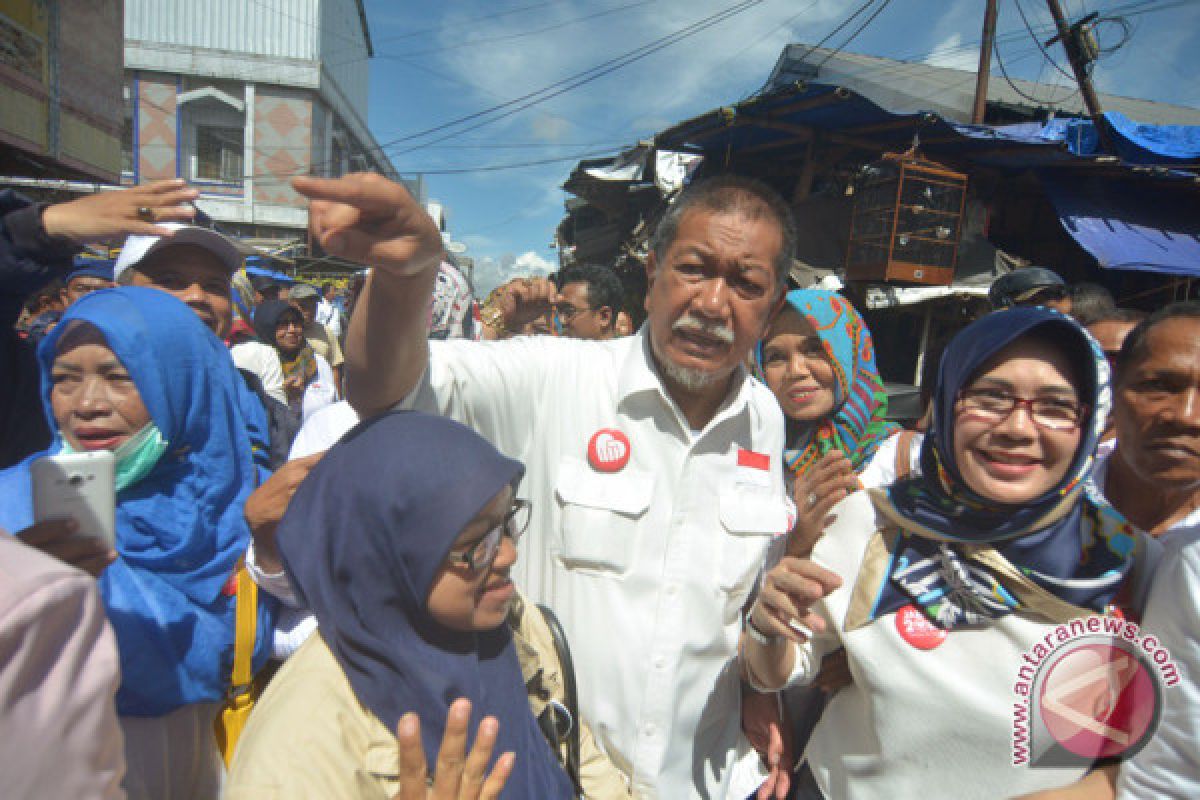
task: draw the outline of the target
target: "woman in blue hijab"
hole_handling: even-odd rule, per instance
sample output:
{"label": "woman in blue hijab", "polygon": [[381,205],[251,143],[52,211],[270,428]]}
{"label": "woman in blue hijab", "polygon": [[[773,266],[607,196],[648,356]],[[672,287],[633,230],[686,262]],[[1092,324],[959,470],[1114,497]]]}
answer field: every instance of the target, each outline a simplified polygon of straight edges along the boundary
{"label": "woman in blue hijab", "polygon": [[573,797],[572,785],[533,717],[512,634],[505,624],[515,591],[508,574],[516,557],[515,541],[527,519],[527,508],[513,493],[525,470],[466,427],[444,418],[400,411],[358,425],[318,463],[293,498],[277,534],[286,570],[301,601],[316,614],[319,636],[312,636],[276,675],[247,726],[233,764],[229,797],[392,797],[398,776],[396,725],[405,712],[417,712],[427,763],[435,764],[450,703],[463,696],[472,702],[472,732],[486,715],[500,723],[495,752],[516,755],[503,797],[551,799]]}
{"label": "woman in blue hijab", "polygon": [[[1114,755],[1084,735],[1072,738],[1061,732],[1082,729],[1029,699],[1054,673],[1035,669],[1071,655],[1067,626],[1087,616],[1109,617],[1122,630],[1126,615],[1136,615],[1145,586],[1147,542],[1092,487],[1088,478],[1110,403],[1107,362],[1095,342],[1072,320],[1047,308],[1019,308],[993,313],[967,327],[950,343],[941,361],[932,426],[921,450],[922,474],[884,489],[856,493],[834,509],[835,520],[808,559],[786,558],[769,575],[749,619],[759,636],[749,636],[743,665],[752,681],[769,688],[808,681],[824,652],[844,646],[854,682],[833,696],[804,754],[801,797],[994,797],[999,789],[1008,796],[1063,785],[1080,777],[1096,759]],[[1100,715],[1094,726],[1115,728],[1151,708],[1124,695],[1119,657],[1109,673],[1117,681],[1107,701],[1086,710]],[[1041,769],[1014,768],[1016,724],[1039,718],[1061,737],[1045,733],[1028,759]]]}
{"label": "woman in blue hijab", "polygon": [[[127,287],[94,292],[75,302],[39,348],[44,409],[55,439],[52,447],[0,474],[0,526],[16,532],[32,525],[30,462],[42,455],[104,449],[116,455],[116,559],[99,578],[100,592],[117,638],[122,679],[116,700],[125,736],[128,767],[125,786],[131,797],[166,798],[211,797],[218,793],[224,770],[213,739],[213,719],[231,681],[236,599],[228,587],[250,538],[242,507],[262,477],[248,432],[266,430],[262,407],[248,390],[221,342],[184,303],[159,290]],[[273,610],[268,602],[259,603],[254,666],[262,666],[269,652]]]}

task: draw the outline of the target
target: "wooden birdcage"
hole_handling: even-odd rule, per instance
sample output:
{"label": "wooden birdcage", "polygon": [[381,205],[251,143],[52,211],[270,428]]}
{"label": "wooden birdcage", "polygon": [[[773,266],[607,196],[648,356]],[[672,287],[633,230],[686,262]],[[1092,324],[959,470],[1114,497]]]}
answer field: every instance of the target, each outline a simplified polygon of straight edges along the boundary
{"label": "wooden birdcage", "polygon": [[866,178],[857,190],[851,222],[845,271],[847,279],[861,281],[891,281],[948,286],[953,280],[965,204],[967,176],[920,157],[914,150],[901,154],[889,154],[865,168]]}

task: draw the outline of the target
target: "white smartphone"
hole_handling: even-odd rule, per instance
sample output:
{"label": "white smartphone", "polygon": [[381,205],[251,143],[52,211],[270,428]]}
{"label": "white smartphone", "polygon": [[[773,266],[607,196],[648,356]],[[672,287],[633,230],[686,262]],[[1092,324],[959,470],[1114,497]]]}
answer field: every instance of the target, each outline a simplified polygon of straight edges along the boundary
{"label": "white smartphone", "polygon": [[100,539],[111,548],[115,547],[115,461],[112,453],[106,449],[81,453],[52,455],[36,459],[31,465],[34,517],[36,522],[70,517],[75,519],[79,527],[79,534]]}

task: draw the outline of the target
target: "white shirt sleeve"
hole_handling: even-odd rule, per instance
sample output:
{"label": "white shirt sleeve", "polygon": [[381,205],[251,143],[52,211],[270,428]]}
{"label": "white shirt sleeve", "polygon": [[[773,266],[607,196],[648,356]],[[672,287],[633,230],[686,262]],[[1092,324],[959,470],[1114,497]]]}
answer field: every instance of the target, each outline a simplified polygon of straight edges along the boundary
{"label": "white shirt sleeve", "polygon": [[[880,444],[868,465],[858,476],[864,488],[879,488],[889,486],[896,481],[897,476],[895,467],[900,438],[904,432],[897,432]],[[912,437],[909,450],[909,476],[920,474],[920,453],[924,434],[918,433]]]}
{"label": "white shirt sleeve", "polygon": [[1118,785],[1118,800],[1200,797],[1200,752],[1196,749],[1200,737],[1200,533],[1173,542],[1167,547],[1152,589],[1142,627],[1144,632],[1155,637],[1169,652],[1179,672],[1179,683],[1163,687],[1161,718],[1156,732],[1144,748],[1121,766]]}
{"label": "white shirt sleeve", "polygon": [[273,348],[258,341],[248,341],[235,345],[230,350],[231,356],[237,368],[247,370],[258,377],[266,393],[271,397],[286,405],[287,401],[286,394],[283,387],[284,381],[281,364],[277,351]]}
{"label": "white shirt sleeve", "polygon": [[397,407],[406,410],[417,410],[449,417],[468,425],[508,456],[523,460],[536,433],[542,397],[553,398],[571,390],[553,382],[563,372],[555,367],[557,361],[598,355],[596,348],[587,348],[591,343],[545,336],[521,336],[501,341],[474,342],[465,340],[431,341],[429,365],[414,390]]}

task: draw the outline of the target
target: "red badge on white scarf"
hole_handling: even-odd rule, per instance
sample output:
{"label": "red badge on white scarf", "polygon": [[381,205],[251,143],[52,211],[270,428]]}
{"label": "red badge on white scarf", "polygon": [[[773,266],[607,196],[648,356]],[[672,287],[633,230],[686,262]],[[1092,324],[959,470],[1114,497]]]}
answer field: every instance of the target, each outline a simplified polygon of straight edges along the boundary
{"label": "red badge on white scarf", "polygon": [[941,645],[947,637],[947,631],[934,625],[922,611],[910,604],[903,607],[896,612],[895,623],[897,630],[902,638],[913,647],[922,650],[931,650]]}
{"label": "red badge on white scarf", "polygon": [[591,466],[599,472],[612,473],[619,471],[628,464],[631,454],[631,447],[628,437],[618,429],[599,429],[591,438],[588,445],[588,460]]}

